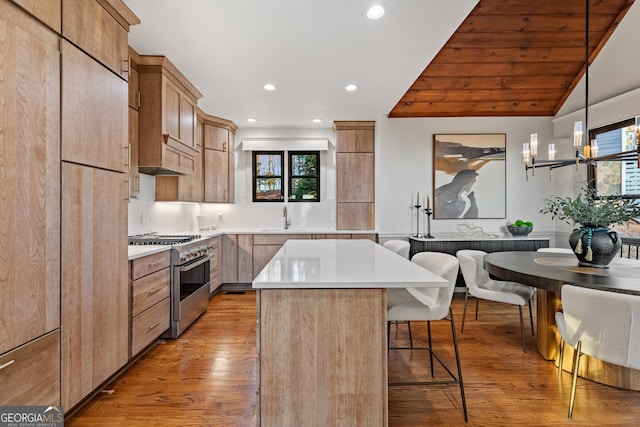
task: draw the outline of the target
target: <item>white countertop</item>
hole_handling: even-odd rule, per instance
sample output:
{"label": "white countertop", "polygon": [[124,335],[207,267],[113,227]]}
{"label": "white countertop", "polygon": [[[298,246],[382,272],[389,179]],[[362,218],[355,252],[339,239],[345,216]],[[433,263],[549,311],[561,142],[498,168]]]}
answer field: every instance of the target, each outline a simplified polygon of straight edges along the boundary
{"label": "white countertop", "polygon": [[157,253],[170,250],[172,246],[168,245],[128,245],[128,260],[132,260]]}
{"label": "white countertop", "polygon": [[448,287],[448,282],[441,277],[400,256],[372,241],[364,239],[348,240],[331,239],[327,240],[288,240],[260,273],[253,282],[253,288],[264,289],[327,288],[395,288],[418,287]]}

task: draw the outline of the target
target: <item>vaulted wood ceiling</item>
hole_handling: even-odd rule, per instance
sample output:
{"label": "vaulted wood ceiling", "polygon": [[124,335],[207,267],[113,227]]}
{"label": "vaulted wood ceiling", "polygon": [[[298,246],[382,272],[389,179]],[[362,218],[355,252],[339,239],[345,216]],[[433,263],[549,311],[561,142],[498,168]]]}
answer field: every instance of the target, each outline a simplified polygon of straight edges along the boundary
{"label": "vaulted wood ceiling", "polygon": [[[585,0],[481,0],[392,110],[388,117],[454,117],[477,116],[551,116],[555,115],[585,72],[586,48]],[[589,64],[593,61],[635,0],[589,0]]]}

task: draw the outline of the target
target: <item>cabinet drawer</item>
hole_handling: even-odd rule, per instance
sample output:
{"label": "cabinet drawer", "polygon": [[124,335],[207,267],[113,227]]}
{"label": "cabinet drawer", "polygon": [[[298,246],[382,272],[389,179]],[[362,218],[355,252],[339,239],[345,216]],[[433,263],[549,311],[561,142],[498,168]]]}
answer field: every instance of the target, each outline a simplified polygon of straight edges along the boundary
{"label": "cabinet drawer", "polygon": [[221,285],[220,280],[219,270],[220,269],[216,268],[210,270],[210,288],[209,286],[210,293],[212,293]]}
{"label": "cabinet drawer", "polygon": [[58,329],[31,342],[6,353],[0,357],[0,406],[11,405],[60,405],[60,333]]}
{"label": "cabinet drawer", "polygon": [[133,318],[132,322],[131,345],[131,356],[134,356],[162,334],[170,325],[170,298],[165,299]]}
{"label": "cabinet drawer", "polygon": [[156,272],[146,276],[132,282],[132,315],[135,316],[170,295],[170,279],[169,268],[165,268]]}
{"label": "cabinet drawer", "polygon": [[168,251],[159,253],[132,260],[132,279],[135,280],[141,277],[167,267],[170,265],[170,252]]}

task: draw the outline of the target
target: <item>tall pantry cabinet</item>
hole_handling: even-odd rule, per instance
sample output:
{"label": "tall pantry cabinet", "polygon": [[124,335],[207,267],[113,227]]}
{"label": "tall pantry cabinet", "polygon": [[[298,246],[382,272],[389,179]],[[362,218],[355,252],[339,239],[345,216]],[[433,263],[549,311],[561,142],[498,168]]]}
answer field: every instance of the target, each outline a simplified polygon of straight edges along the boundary
{"label": "tall pantry cabinet", "polygon": [[72,408],[124,365],[128,361],[129,306],[129,285],[127,276],[128,112],[128,26],[140,22],[121,0],[62,0],[62,61],[61,174],[62,180],[61,263],[61,403],[68,409]]}
{"label": "tall pantry cabinet", "polygon": [[7,0],[0,0],[0,49],[2,53],[0,87],[0,239],[0,405],[35,405],[58,404],[60,400],[60,316],[60,63],[59,38],[61,9],[59,1],[40,2],[20,1],[34,17]]}

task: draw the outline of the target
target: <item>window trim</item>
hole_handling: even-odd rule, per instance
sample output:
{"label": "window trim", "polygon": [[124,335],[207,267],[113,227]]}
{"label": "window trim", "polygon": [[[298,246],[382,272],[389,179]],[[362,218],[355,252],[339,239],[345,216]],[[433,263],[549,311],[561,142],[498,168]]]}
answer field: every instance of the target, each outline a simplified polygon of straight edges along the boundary
{"label": "window trim", "polygon": [[[284,163],[285,159],[284,151],[252,151],[252,185],[253,193],[252,198],[253,202],[263,203],[264,202],[284,202],[286,194],[285,191],[285,178],[283,172],[286,168]],[[281,175],[272,176],[258,175],[256,169],[256,158],[260,155],[279,155],[281,158]],[[261,178],[279,179],[281,182],[281,186],[282,198],[274,199],[257,199],[257,180]]]}
{"label": "window trim", "polygon": [[[287,170],[288,174],[287,179],[287,201],[296,203],[303,202],[320,202],[321,198],[320,177],[320,170],[321,166],[320,151],[313,151],[305,150],[303,151],[287,151],[287,157],[288,165]],[[312,178],[316,180],[316,193],[317,197],[314,199],[292,199],[291,197],[293,185],[292,180],[296,178]],[[316,175],[293,175],[293,165],[292,158],[296,155],[316,155]]]}
{"label": "window trim", "polygon": [[[619,129],[635,125],[635,118],[631,117],[614,123],[588,130],[589,137],[588,142],[589,144],[593,139],[597,139],[597,135]],[[587,175],[588,187],[597,191],[597,163],[593,164],[589,163],[587,166]],[[640,194],[627,194],[623,195],[617,196],[607,195],[599,196],[597,197],[603,199],[610,198],[633,199],[640,199]]]}

